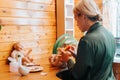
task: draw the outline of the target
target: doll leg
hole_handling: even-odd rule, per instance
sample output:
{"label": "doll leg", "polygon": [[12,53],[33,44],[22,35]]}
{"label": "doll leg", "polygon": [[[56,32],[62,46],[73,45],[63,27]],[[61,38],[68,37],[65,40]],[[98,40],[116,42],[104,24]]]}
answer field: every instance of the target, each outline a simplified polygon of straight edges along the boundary
{"label": "doll leg", "polygon": [[30,61],[31,62],[33,62],[33,58],[27,57]]}
{"label": "doll leg", "polygon": [[23,57],[22,60],[23,65],[24,64],[32,62],[26,57]]}

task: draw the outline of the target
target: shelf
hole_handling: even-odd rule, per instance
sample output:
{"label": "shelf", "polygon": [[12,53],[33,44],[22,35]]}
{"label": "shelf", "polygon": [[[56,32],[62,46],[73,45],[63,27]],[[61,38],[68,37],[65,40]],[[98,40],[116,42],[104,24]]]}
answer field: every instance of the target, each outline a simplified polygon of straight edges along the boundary
{"label": "shelf", "polygon": [[73,6],[73,3],[66,3],[66,6]]}
{"label": "shelf", "polygon": [[67,16],[64,18],[69,18],[73,19],[75,17],[71,16]]}
{"label": "shelf", "polygon": [[66,4],[72,4],[73,5],[74,4],[74,0],[65,0]]}
{"label": "shelf", "polygon": [[73,24],[73,19],[69,18],[71,19],[66,18],[65,21],[66,19],[65,26],[66,26],[65,29],[73,29],[74,23]]}
{"label": "shelf", "polygon": [[73,31],[73,29],[65,29],[65,31]]}
{"label": "shelf", "polygon": [[66,5],[65,10],[66,16],[73,16],[73,4],[72,6],[68,5]]}
{"label": "shelf", "polygon": [[73,37],[74,33],[73,31],[72,31],[66,31],[66,34],[72,35]]}

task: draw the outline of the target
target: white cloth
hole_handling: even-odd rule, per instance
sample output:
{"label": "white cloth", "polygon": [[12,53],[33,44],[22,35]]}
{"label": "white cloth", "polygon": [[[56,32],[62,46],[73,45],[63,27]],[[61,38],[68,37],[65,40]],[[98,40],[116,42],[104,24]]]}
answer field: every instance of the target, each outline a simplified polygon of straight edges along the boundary
{"label": "white cloth", "polygon": [[21,51],[13,50],[12,54],[11,52],[11,57],[15,59],[17,60],[15,61],[18,61],[18,57],[19,55],[22,59],[24,57],[24,53]]}

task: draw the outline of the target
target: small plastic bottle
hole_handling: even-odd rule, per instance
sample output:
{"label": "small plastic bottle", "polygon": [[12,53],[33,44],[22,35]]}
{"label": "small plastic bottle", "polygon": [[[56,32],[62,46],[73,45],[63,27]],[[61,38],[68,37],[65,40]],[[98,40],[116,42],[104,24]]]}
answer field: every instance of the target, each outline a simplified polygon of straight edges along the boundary
{"label": "small plastic bottle", "polygon": [[18,58],[18,65],[21,66],[22,64],[22,57],[20,55]]}
{"label": "small plastic bottle", "polygon": [[10,72],[18,72],[18,67],[19,67],[17,62],[16,61],[12,61],[11,63],[10,61]]}

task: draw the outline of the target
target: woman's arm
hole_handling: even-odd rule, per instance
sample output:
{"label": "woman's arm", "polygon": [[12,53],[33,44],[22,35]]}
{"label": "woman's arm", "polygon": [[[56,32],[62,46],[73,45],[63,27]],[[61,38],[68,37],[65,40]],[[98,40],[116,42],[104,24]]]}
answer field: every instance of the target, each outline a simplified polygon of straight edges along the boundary
{"label": "woman's arm", "polygon": [[[62,80],[66,80],[64,79],[69,80],[85,80],[86,77],[85,76],[89,73],[89,69],[92,64],[91,58],[92,54],[91,56],[91,50],[87,42],[83,40],[79,43],[78,48],[77,55],[75,64],[74,65],[68,56],[68,52],[67,55],[66,54],[65,56],[66,52],[63,52],[62,57],[63,55],[63,60],[66,61],[68,62],[66,63],[73,64],[69,69],[61,72],[56,75],[60,74],[59,75],[58,77],[62,78]],[[70,66],[69,64],[68,66]]]}

